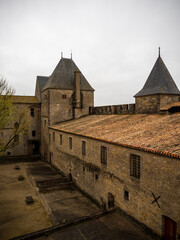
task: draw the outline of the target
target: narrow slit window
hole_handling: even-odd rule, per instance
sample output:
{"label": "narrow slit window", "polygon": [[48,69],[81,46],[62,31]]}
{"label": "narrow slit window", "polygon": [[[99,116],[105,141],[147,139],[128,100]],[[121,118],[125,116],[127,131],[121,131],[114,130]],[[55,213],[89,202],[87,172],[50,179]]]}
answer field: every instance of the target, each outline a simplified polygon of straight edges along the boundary
{"label": "narrow slit window", "polygon": [[86,155],[86,142],[84,141],[82,141],[82,155]]}
{"label": "narrow slit window", "polygon": [[36,136],[36,131],[34,131],[36,130],[32,131],[32,136]]}
{"label": "narrow slit window", "polygon": [[62,134],[60,134],[60,144],[61,146],[63,142],[62,141]]}
{"label": "narrow slit window", "polygon": [[34,108],[30,108],[31,117],[32,115],[34,118]]}
{"label": "narrow slit window", "polygon": [[101,163],[105,165],[107,165],[107,147],[103,146],[101,146]]}
{"label": "narrow slit window", "polygon": [[73,138],[69,137],[69,149],[72,149],[72,139]]}

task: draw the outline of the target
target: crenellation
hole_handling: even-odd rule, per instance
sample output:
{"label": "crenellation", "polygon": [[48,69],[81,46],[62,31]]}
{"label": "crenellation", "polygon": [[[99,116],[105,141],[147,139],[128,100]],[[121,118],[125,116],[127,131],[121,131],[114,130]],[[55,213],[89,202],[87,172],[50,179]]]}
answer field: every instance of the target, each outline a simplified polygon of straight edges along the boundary
{"label": "crenellation", "polygon": [[121,105],[113,105],[103,106],[93,107],[91,110],[90,114],[98,114],[96,115],[101,114],[135,114],[135,104],[123,104]]}

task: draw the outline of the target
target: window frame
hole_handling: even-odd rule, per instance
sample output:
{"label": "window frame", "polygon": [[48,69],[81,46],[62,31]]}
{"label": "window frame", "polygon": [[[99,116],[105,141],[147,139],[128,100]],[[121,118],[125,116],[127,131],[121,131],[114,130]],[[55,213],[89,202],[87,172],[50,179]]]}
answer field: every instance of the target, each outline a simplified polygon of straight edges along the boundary
{"label": "window frame", "polygon": [[72,150],[72,137],[69,137],[69,149]]}
{"label": "window frame", "polygon": [[101,164],[107,165],[107,147],[105,146],[101,146]]}
{"label": "window frame", "polygon": [[85,156],[86,154],[86,141],[82,140],[82,155]]}
{"label": "window frame", "polygon": [[62,94],[62,99],[66,99],[67,98],[66,94]]}
{"label": "window frame", "polygon": [[124,199],[128,201],[129,199],[129,191],[125,190],[124,191]]}
{"label": "window frame", "polygon": [[33,118],[35,115],[35,111],[33,110],[35,110],[32,106],[30,109],[30,114]]}
{"label": "window frame", "polygon": [[61,146],[63,143],[63,141],[62,134],[59,135],[60,139],[59,137],[60,143]]}
{"label": "window frame", "polygon": [[141,175],[141,160],[139,155],[134,154],[130,154],[130,176],[131,176],[137,179],[140,179]]}
{"label": "window frame", "polygon": [[32,137],[35,137],[36,135],[36,131],[34,130],[32,130]]}

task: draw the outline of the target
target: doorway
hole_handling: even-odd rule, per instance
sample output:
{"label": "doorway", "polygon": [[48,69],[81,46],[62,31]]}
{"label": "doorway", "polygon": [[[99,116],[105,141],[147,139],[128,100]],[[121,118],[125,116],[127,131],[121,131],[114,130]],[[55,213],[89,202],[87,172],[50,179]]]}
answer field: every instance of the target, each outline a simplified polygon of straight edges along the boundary
{"label": "doorway", "polygon": [[177,223],[168,217],[167,216],[163,216],[163,223],[164,221],[163,229],[164,233],[163,231],[164,240],[176,240],[176,233],[177,227]]}
{"label": "doorway", "polygon": [[73,174],[69,173],[69,181],[72,182],[73,178],[72,180],[72,175]]}
{"label": "doorway", "polygon": [[113,208],[114,206],[114,196],[110,193],[108,193],[108,208]]}
{"label": "doorway", "polygon": [[28,154],[31,155],[35,155],[40,153],[40,142],[38,141],[28,141]]}

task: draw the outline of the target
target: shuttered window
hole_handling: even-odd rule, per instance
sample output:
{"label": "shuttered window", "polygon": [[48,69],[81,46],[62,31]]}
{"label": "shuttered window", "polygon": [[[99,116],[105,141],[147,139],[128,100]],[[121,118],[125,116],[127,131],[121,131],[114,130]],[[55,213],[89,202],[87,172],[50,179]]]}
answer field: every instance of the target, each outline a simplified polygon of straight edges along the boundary
{"label": "shuttered window", "polygon": [[130,159],[130,166],[131,164],[130,168],[130,172],[131,176],[133,176],[139,179],[140,179],[140,156],[131,154]]}
{"label": "shuttered window", "polygon": [[107,147],[103,146],[101,146],[101,163],[107,165]]}

